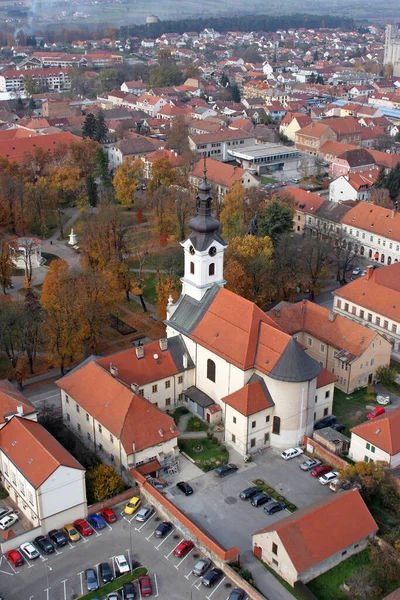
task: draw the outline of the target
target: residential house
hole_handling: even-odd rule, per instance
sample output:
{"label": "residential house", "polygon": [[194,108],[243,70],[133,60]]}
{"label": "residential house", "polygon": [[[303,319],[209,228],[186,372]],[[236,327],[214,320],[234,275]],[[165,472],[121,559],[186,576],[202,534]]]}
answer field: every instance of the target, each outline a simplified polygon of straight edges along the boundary
{"label": "residential house", "polygon": [[121,85],[120,87],[121,91],[136,95],[136,96],[140,96],[146,93],[146,85],[140,80],[136,80],[138,81],[124,81]]}
{"label": "residential house", "polygon": [[319,158],[324,161],[330,163],[338,156],[344,153],[345,151],[354,149],[358,148],[354,145],[348,144],[344,144],[339,142],[333,141],[328,141],[320,146],[318,154]]}
{"label": "residential house", "polygon": [[325,308],[307,300],[296,303],[279,306],[271,310],[267,313],[283,331],[293,336],[306,348],[309,355],[332,374],[337,376],[336,386],[346,393],[352,393],[354,390],[376,381],[377,377],[376,373],[379,368],[390,364],[391,348],[390,343],[378,333],[359,323],[351,322],[343,316],[332,312]]}
{"label": "residential house", "polygon": [[28,74],[36,85],[52,91],[65,91],[71,89],[71,83],[69,75],[70,69],[43,68],[45,69],[35,69],[28,72],[16,70],[7,70],[0,73],[0,92],[12,92],[25,91],[25,78]]}
{"label": "residential house", "polygon": [[342,202],[343,200],[366,201],[368,200],[371,194],[372,188],[377,179],[379,172],[377,169],[372,169],[367,171],[352,173],[338,177],[329,186],[329,200],[333,202]]}
{"label": "residential house", "polygon": [[189,146],[191,150],[202,154],[209,158],[214,158],[223,161],[232,160],[227,151],[238,147],[243,148],[256,144],[256,139],[254,133],[240,130],[233,130],[226,128],[214,133],[198,135],[189,135]]}
{"label": "residential house", "polygon": [[[367,507],[358,490],[350,490],[321,499],[307,506],[253,534],[253,551],[256,557],[267,563],[275,572],[292,586],[298,581],[305,583],[326,572],[351,556],[364,550],[378,531],[378,527]],[[329,534],[326,526],[331,523],[335,525],[329,528]]]}
{"label": "residential house", "polygon": [[359,148],[355,149],[347,150],[344,153],[339,155],[332,160],[329,169],[329,175],[334,178],[351,173],[369,171],[374,168],[378,169],[376,166],[375,160],[368,150],[364,148]]}
{"label": "residential house", "polygon": [[301,113],[296,113],[288,112],[283,118],[280,124],[279,131],[281,134],[286,136],[290,141],[295,142],[295,134],[301,129],[311,124],[312,120],[309,116]]}
{"label": "residential house", "polygon": [[[213,159],[208,159],[206,163],[207,169],[207,177],[209,182],[213,185],[217,192],[219,201],[222,201],[227,192],[232,188],[235,183],[240,182],[245,189],[252,187],[259,187],[261,181],[250,173],[239,167],[228,164],[225,164]],[[202,160],[199,160],[194,168],[189,174],[189,182],[197,188],[204,176],[203,170],[205,165]]]}
{"label": "residential house", "polygon": [[136,99],[134,107],[138,110],[141,110],[152,117],[156,117],[161,108],[169,103],[164,97],[151,95],[152,94],[143,94],[138,98]]}
{"label": "residential house", "polygon": [[295,137],[295,146],[299,151],[310,154],[315,155],[319,154],[320,149],[326,142],[330,141],[332,142],[337,141],[336,136],[332,129],[322,121],[313,122],[301,128],[294,133]]}
{"label": "residential house", "polygon": [[333,311],[337,313],[359,323],[364,324],[379,333],[391,343],[394,352],[399,352],[400,336],[400,316],[398,307],[400,306],[400,262],[385,267],[375,268],[371,266],[367,267],[367,274],[334,291]]}
{"label": "residential house", "polygon": [[138,158],[144,155],[154,152],[157,148],[156,144],[149,138],[137,135],[137,136],[132,135],[131,137],[119,141],[111,145],[107,149],[109,160],[109,165],[111,170],[114,170],[126,160]]}
{"label": "residential house", "polygon": [[0,429],[14,416],[24,417],[30,420],[37,421],[37,414],[38,412],[30,402],[7,380],[0,380]]}
{"label": "residential house", "polygon": [[145,155],[141,157],[143,164],[143,176],[147,179],[151,179],[152,177],[153,166],[156,161],[160,159],[167,159],[173,168],[180,172],[186,161],[173,150],[168,150],[160,149]]}
{"label": "residential house", "polygon": [[400,408],[395,408],[376,418],[362,423],[351,429],[351,440],[349,452],[349,457],[356,462],[362,461],[367,462],[384,461],[388,463],[391,468],[397,468],[400,464]]}
{"label": "residential house", "polygon": [[218,113],[210,107],[200,106],[198,106],[191,111],[191,118],[194,119],[203,120],[207,118],[208,117],[213,117],[218,115]]}
{"label": "residential house", "polygon": [[285,194],[294,200],[295,210],[293,221],[294,230],[298,233],[303,234],[308,229],[310,224],[308,218],[313,219],[316,212],[322,205],[326,201],[317,194],[313,193],[308,190],[304,190],[296,187],[289,186],[285,188]]}
{"label": "residential house", "polygon": [[0,483],[8,492],[20,511],[27,517],[34,527],[41,527],[44,534],[51,529],[58,528],[78,518],[85,517],[87,513],[85,475],[85,469],[59,443],[49,432],[37,422],[14,415],[0,430]]}

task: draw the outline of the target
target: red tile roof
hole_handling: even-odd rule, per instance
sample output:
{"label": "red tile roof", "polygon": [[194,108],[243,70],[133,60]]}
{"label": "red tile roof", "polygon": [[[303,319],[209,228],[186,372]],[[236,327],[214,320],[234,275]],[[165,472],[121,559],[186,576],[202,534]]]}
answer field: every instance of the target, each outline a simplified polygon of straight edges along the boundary
{"label": "red tile roof", "polygon": [[332,383],[334,383],[339,379],[327,369],[324,367],[322,367],[321,372],[317,379],[317,389],[321,388]]}
{"label": "red tile roof", "polygon": [[[35,137],[40,135],[40,134],[31,130],[23,128],[16,128],[12,129],[0,130],[0,142],[17,139],[29,137]],[[48,122],[46,126],[48,126]]]}
{"label": "red tile roof", "polygon": [[30,414],[35,412],[35,409],[29,401],[7,380],[0,380],[0,423],[5,422],[5,415],[9,415],[17,412],[17,407],[22,405],[24,414]]}
{"label": "red tile roof", "polygon": [[[261,530],[254,534],[256,543],[258,536],[264,533],[275,532],[277,533],[297,572],[302,573],[348,547],[377,532],[378,527],[358,491],[353,490],[337,494],[332,497],[324,498]],[[327,533],[327,526],[330,522],[335,525]],[[262,536],[259,543],[262,544]]]}
{"label": "red tile roof", "polygon": [[32,485],[36,489],[40,487],[60,465],[76,469],[83,470],[82,466],[61,446],[57,440],[38,423],[23,418],[13,417],[0,431],[0,448],[10,460]]}
{"label": "red tile roof", "polygon": [[0,141],[0,156],[7,158],[11,161],[15,161],[19,162],[23,160],[24,154],[33,152],[36,147],[39,147],[52,153],[58,145],[63,144],[69,145],[73,142],[78,142],[80,138],[68,132],[60,132],[60,133],[45,135],[35,136],[13,140],[11,144],[9,140],[5,141]]}
{"label": "red tile roof", "polygon": [[[117,438],[121,440],[127,455],[132,454],[132,448],[134,443],[136,452],[156,445],[164,441],[168,441],[179,436],[173,419],[148,401],[140,396],[135,395],[127,385],[115,378],[99,364],[92,360],[83,364],[55,383],[87,412]],[[160,435],[159,430],[163,430],[163,436]]]}
{"label": "red tile roof", "polygon": [[271,406],[268,399],[265,394],[261,381],[255,381],[248,384],[236,391],[223,398],[221,400],[243,415],[248,416],[268,408]]}
{"label": "red tile roof", "polygon": [[320,197],[319,195],[303,189],[289,186],[284,190],[284,194],[292,197],[296,205],[296,210],[312,214],[316,212],[320,208],[324,202],[324,198]]}
{"label": "red tile roof", "polygon": [[351,432],[377,447],[392,456],[400,452],[400,408],[389,411],[382,415],[372,420],[361,424],[351,429]]}
{"label": "red tile roof", "polygon": [[[219,184],[228,188],[231,188],[236,182],[241,181],[245,173],[244,169],[240,167],[237,167],[209,158],[207,160],[207,179],[213,183]],[[199,179],[203,178],[203,173],[204,165],[203,160],[199,160],[190,175]]]}
{"label": "red tile roof", "polygon": [[343,224],[367,231],[369,233],[382,236],[393,240],[400,243],[400,213],[391,210],[377,205],[372,205],[365,202],[360,202],[344,215],[342,219]]}

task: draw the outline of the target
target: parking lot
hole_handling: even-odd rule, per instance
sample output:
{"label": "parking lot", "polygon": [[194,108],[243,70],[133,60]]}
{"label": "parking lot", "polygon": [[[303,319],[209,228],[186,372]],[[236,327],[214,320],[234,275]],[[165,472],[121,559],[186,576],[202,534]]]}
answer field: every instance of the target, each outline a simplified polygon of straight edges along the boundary
{"label": "parking lot", "polygon": [[[239,499],[239,492],[253,484],[254,479],[261,478],[300,509],[323,497],[331,496],[333,492],[329,490],[329,486],[324,486],[308,472],[303,471],[298,467],[305,457],[301,456],[285,462],[277,450],[269,449],[262,454],[256,455],[248,466],[240,466],[239,471],[222,479],[216,478],[212,471],[190,481],[195,493],[186,497],[176,487],[170,488],[171,500],[196,523],[204,528],[222,545],[226,548],[237,546],[245,563],[251,553],[252,543],[251,534],[289,515],[288,511],[284,511],[268,516],[261,507],[255,508],[249,502]],[[238,466],[243,464],[243,458],[236,461]],[[231,461],[235,462],[232,454]]]}
{"label": "parking lot", "polygon": [[[0,592],[5,600],[72,600],[86,593],[84,574],[85,569],[93,567],[97,570],[100,562],[107,562],[114,568],[114,557],[123,554],[134,567],[139,563],[148,569],[153,589],[153,597],[174,600],[182,600],[186,598],[193,600],[227,600],[230,592],[234,585],[225,577],[210,589],[202,585],[201,580],[191,573],[195,563],[204,556],[195,548],[182,558],[177,558],[173,553],[176,546],[183,540],[183,536],[175,529],[163,538],[156,538],[154,532],[161,519],[155,512],[146,523],[138,523],[135,519],[135,515],[130,516],[124,515],[122,506],[114,507],[118,517],[117,522],[94,534],[75,543],[71,543],[48,556],[42,555],[34,561],[27,560],[22,567],[15,568],[4,555],[0,556]],[[137,598],[142,598],[136,583]]]}

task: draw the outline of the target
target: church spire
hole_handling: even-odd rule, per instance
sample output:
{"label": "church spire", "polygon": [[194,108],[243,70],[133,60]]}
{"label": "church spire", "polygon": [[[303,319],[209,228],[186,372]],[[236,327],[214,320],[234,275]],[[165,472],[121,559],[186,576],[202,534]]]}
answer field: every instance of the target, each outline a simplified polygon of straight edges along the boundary
{"label": "church spire", "polygon": [[189,227],[193,232],[201,234],[207,234],[211,235],[219,229],[219,221],[214,218],[211,213],[212,198],[211,191],[211,186],[207,179],[206,157],[204,154],[204,161],[203,178],[198,187],[198,193],[196,198],[197,202],[197,215],[189,221]]}

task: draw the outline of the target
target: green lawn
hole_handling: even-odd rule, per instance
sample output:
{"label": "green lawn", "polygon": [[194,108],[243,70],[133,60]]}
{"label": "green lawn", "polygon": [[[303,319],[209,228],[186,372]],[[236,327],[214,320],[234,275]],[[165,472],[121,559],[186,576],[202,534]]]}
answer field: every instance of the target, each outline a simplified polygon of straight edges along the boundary
{"label": "green lawn", "polygon": [[256,479],[251,482],[255,485],[262,488],[264,491],[266,493],[274,499],[285,503],[288,511],[292,513],[296,511],[297,507],[293,504],[285,497],[284,497],[267,483],[263,480],[259,479]]}
{"label": "green lawn", "polygon": [[147,300],[151,304],[156,304],[157,300],[157,294],[156,290],[157,280],[157,273],[145,273],[145,283],[143,291],[143,296],[146,302]]}
{"label": "green lawn", "polygon": [[319,600],[345,600],[349,600],[349,595],[340,589],[340,585],[350,577],[356,569],[370,565],[370,553],[368,548],[358,554],[351,557],[332,569],[307,584],[310,590],[316,595]]}
{"label": "green lawn", "polygon": [[260,176],[261,182],[264,184],[271,183],[275,183],[275,180],[273,178],[265,176]]}
{"label": "green lawn", "polygon": [[122,576],[107,584],[99,588],[99,590],[91,592],[85,595],[80,597],[80,600],[92,600],[96,598],[103,597],[112,592],[120,589],[124,583],[127,583],[136,580],[140,576],[147,574],[147,569],[143,567],[140,567],[133,570],[133,572]]}
{"label": "green lawn", "polygon": [[186,428],[186,431],[189,432],[204,431],[208,431],[209,427],[205,422],[198,418],[193,416],[194,417],[191,417]]}
{"label": "green lawn", "polygon": [[215,468],[220,464],[228,462],[229,458],[229,454],[225,447],[220,445],[219,443],[214,443],[207,437],[197,439],[180,439],[178,442],[180,449],[191,457],[199,468],[206,472]]}
{"label": "green lawn", "polygon": [[174,420],[174,421],[178,428],[180,419],[183,415],[188,414],[189,410],[185,407],[183,406],[179,406],[181,407],[177,407],[171,415]]}
{"label": "green lawn", "polygon": [[350,435],[350,429],[366,420],[366,416],[368,412],[367,405],[375,404],[372,400],[368,399],[368,392],[367,388],[364,388],[351,394],[346,394],[336,388],[335,388],[333,404],[333,413],[336,417],[338,422],[346,426],[345,435]]}
{"label": "green lawn", "polygon": [[368,507],[379,527],[380,535],[384,536],[393,532],[395,529],[400,530],[400,518],[395,514],[388,509],[382,506],[382,502],[377,498],[371,501],[368,505]]}

